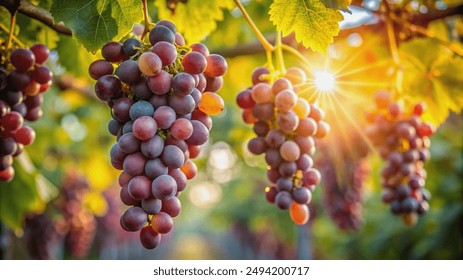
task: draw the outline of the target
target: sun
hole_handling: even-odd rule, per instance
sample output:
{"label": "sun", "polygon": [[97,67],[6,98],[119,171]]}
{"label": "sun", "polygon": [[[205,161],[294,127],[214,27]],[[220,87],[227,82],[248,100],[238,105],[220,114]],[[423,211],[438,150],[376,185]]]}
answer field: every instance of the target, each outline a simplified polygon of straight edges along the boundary
{"label": "sun", "polygon": [[325,70],[318,70],[314,72],[314,82],[315,86],[319,91],[324,92],[331,92],[335,89],[336,83],[335,75]]}

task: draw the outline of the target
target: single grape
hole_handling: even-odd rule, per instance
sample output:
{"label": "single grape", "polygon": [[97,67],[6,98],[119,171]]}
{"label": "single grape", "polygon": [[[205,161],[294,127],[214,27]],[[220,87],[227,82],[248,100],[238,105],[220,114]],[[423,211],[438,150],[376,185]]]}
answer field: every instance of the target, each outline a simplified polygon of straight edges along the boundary
{"label": "single grape", "polygon": [[34,66],[36,58],[31,50],[27,49],[18,48],[18,49],[13,50],[10,57],[10,61],[13,66],[18,70],[22,72],[25,72]]}
{"label": "single grape", "polygon": [[172,79],[171,75],[167,72],[163,70],[160,70],[160,72],[153,76],[149,77],[147,81],[149,89],[154,93],[160,95],[162,95],[168,93],[171,89]]}
{"label": "single grape", "polygon": [[307,223],[309,219],[309,210],[306,204],[300,204],[293,202],[290,207],[290,216],[293,222],[298,225],[302,225]]}
{"label": "single grape", "polygon": [[271,88],[267,83],[258,83],[253,87],[251,91],[251,95],[254,101],[258,104],[260,104],[272,102],[273,98],[273,96]]}
{"label": "single grape", "polygon": [[158,214],[153,215],[151,222],[151,226],[154,230],[156,232],[161,234],[165,234],[170,232],[172,230],[173,226],[173,221],[171,217],[167,213],[163,212],[156,213]]}
{"label": "single grape", "polygon": [[154,112],[154,108],[153,107],[149,102],[145,101],[136,101],[130,108],[129,113],[131,120],[135,120],[140,117],[145,116],[153,116]]}
{"label": "single grape", "polygon": [[175,95],[175,94],[168,97],[168,102],[169,106],[173,109],[177,115],[184,115],[192,113],[195,108],[196,105],[194,100],[192,96],[191,95],[183,96]]}
{"label": "single grape", "polygon": [[33,143],[35,139],[36,135],[34,130],[31,127],[27,126],[22,126],[22,127],[15,131],[14,130],[13,137],[16,141],[18,143],[25,145],[29,145]]}
{"label": "single grape", "polygon": [[143,210],[142,208],[135,206],[130,208],[125,211],[121,218],[121,223],[126,230],[131,231],[137,231],[139,230],[146,224],[147,220],[147,215]]}
{"label": "single grape", "polygon": [[127,155],[123,162],[123,168],[126,173],[131,176],[135,176],[142,175],[145,171],[145,165],[147,161],[147,159],[139,152],[135,153],[134,153]]}
{"label": "single grape", "polygon": [[160,25],[156,25],[150,32],[149,37],[150,44],[154,46],[157,42],[161,41],[165,41],[171,44],[175,43],[175,32],[174,32],[167,27]]}
{"label": "single grape", "polygon": [[35,57],[35,63],[40,64],[44,63],[47,59],[49,55],[49,50],[44,44],[36,43],[38,44],[34,44],[30,49],[34,55]]}
{"label": "single grape", "polygon": [[205,71],[203,72],[208,76],[215,77],[222,76],[226,73],[228,66],[226,61],[221,55],[215,54],[211,54],[206,58],[207,62],[207,66]]}
{"label": "single grape", "polygon": [[31,73],[31,79],[36,82],[40,84],[47,84],[52,79],[53,75],[53,74],[47,67],[43,66],[37,66]]}
{"label": "single grape", "polygon": [[279,149],[281,157],[285,160],[288,161],[296,161],[300,156],[300,149],[298,145],[293,141],[288,140],[290,141],[285,141],[280,147]]}
{"label": "single grape", "polygon": [[161,20],[156,23],[156,26],[162,26],[166,27],[172,31],[174,33],[176,33],[176,26],[171,22],[167,20]]}
{"label": "single grape", "polygon": [[292,90],[292,85],[290,81],[288,79],[284,78],[279,78],[273,83],[272,87],[272,91],[273,95],[276,95],[281,92],[285,90]]}
{"label": "single grape", "polygon": [[140,148],[142,153],[145,157],[153,159],[159,157],[161,154],[164,148],[164,142],[160,136],[156,135],[150,139],[146,141],[143,141]]}
{"label": "single grape", "polygon": [[268,82],[268,78],[264,78],[264,75],[268,75],[270,73],[268,69],[264,67],[259,67],[254,70],[252,74],[252,84],[255,85],[261,82]]}
{"label": "single grape", "polygon": [[0,120],[0,124],[3,129],[7,131],[14,131],[20,128],[23,124],[23,119],[22,115],[17,112],[12,112],[5,114]]}
{"label": "single grape", "polygon": [[177,51],[174,45],[164,41],[162,41],[157,43],[153,46],[152,51],[154,53],[160,58],[162,62],[162,66],[166,66],[171,64],[174,63],[177,57]]}
{"label": "single grape", "polygon": [[295,202],[299,203],[300,204],[306,204],[310,203],[312,196],[312,194],[310,190],[306,188],[300,187],[296,188],[292,191],[292,196]]}
{"label": "single grape", "polygon": [[157,233],[151,226],[146,226],[141,229],[140,234],[140,241],[143,246],[147,249],[153,249],[157,247],[160,243],[161,239],[161,234]]}
{"label": "single grape", "polygon": [[147,198],[142,200],[141,202],[141,206],[144,211],[148,214],[152,215],[156,214],[160,212],[163,204],[161,200],[158,199],[151,196]]}
{"label": "single grape", "polygon": [[166,165],[166,166],[172,169],[179,168],[183,165],[185,160],[184,155],[182,150],[176,146],[172,145],[166,145],[161,155],[162,162],[163,161]]}
{"label": "single grape", "polygon": [[172,199],[162,201],[162,206],[161,211],[166,213],[170,216],[172,217],[176,217],[180,214],[181,210],[181,205],[180,200],[176,197],[175,196],[171,198]]}
{"label": "single grape", "polygon": [[152,194],[157,198],[161,200],[168,200],[175,196],[174,195],[177,191],[177,184],[174,178],[169,175],[161,175],[152,181]]}
{"label": "single grape", "polygon": [[159,128],[164,129],[168,129],[173,124],[176,119],[176,115],[175,110],[168,106],[161,106],[155,111],[153,116]]}
{"label": "single grape", "polygon": [[302,69],[296,67],[292,67],[288,69],[285,75],[286,78],[294,85],[298,85],[303,83],[306,81],[307,77],[305,73]]}
{"label": "single grape", "polygon": [[95,61],[90,64],[89,69],[89,73],[91,77],[95,80],[97,80],[101,77],[105,75],[112,75],[114,71],[114,68],[112,64],[105,60],[101,59]]}
{"label": "single grape", "polygon": [[160,73],[161,70],[163,65],[161,60],[158,55],[152,52],[145,52],[139,57],[138,64],[139,70],[145,75],[149,77],[154,76],[159,73]]}
{"label": "single grape", "polygon": [[236,98],[237,103],[240,108],[244,109],[253,108],[255,104],[255,102],[252,97],[251,94],[251,90],[247,89],[239,93]]}
{"label": "single grape", "polygon": [[220,96],[213,92],[204,92],[202,95],[202,99],[198,106],[199,110],[209,115],[214,116],[219,114],[223,111],[224,107],[224,102],[222,98]]}
{"label": "single grape", "polygon": [[211,77],[207,76],[206,79],[207,84],[205,89],[204,90],[204,91],[215,92],[219,91],[222,88],[223,84],[223,78],[222,76],[216,77]]}
{"label": "single grape", "polygon": [[296,104],[298,98],[295,92],[291,90],[285,90],[283,91],[278,93],[275,98],[275,103],[276,107],[279,112],[287,112],[293,108]]}
{"label": "single grape", "polygon": [[182,64],[184,68],[185,72],[186,72],[193,75],[194,74],[198,74],[202,73],[206,70],[207,66],[207,60],[201,53],[194,51],[192,51],[184,56],[182,60]]}
{"label": "single grape", "polygon": [[102,55],[106,61],[114,63],[120,62],[120,61],[128,59],[128,56],[124,53],[122,44],[118,42],[108,42],[102,47],[101,52]]}
{"label": "single grape", "polygon": [[129,38],[123,42],[123,50],[126,55],[131,57],[138,53],[140,50],[141,44],[139,40],[134,38]]}
{"label": "single grape", "polygon": [[182,72],[176,75],[173,77],[172,82],[173,93],[179,95],[184,96],[189,95],[195,86],[195,81],[192,75]]}
{"label": "single grape", "polygon": [[275,203],[278,208],[282,210],[285,210],[290,208],[292,203],[293,203],[293,200],[290,193],[286,191],[280,191],[282,192],[278,192],[275,197]]}
{"label": "single grape", "polygon": [[153,137],[154,137],[157,131],[157,126],[156,122],[152,117],[148,116],[143,116],[138,118],[134,121],[132,129],[133,131],[133,135],[137,138],[143,141],[148,140]]}
{"label": "single grape", "polygon": [[112,109],[112,113],[115,118],[119,121],[124,123],[130,120],[130,109],[134,103],[133,99],[123,97],[125,98],[120,98],[114,101],[114,103]]}
{"label": "single grape", "polygon": [[109,100],[120,98],[122,94],[122,85],[120,80],[116,77],[112,75],[104,75],[98,79],[95,85],[95,92],[98,98],[102,100],[103,101],[111,101]]}
{"label": "single grape", "polygon": [[139,65],[136,61],[132,60],[127,60],[122,62],[116,70],[114,75],[118,76],[121,81],[127,84],[132,84],[136,82],[140,79],[142,71],[141,73],[139,66]]}
{"label": "single grape", "polygon": [[194,43],[196,44],[192,44],[190,47],[192,50],[193,51],[200,53],[205,57],[209,56],[210,53],[209,52],[208,48],[204,44],[198,43]]}
{"label": "single grape", "polygon": [[293,181],[289,178],[283,177],[279,177],[281,178],[278,178],[275,184],[276,189],[280,192],[284,191],[289,192],[292,190],[293,185]]}
{"label": "single grape", "polygon": [[192,135],[193,131],[193,126],[189,120],[183,118],[179,118],[174,122],[170,128],[171,136],[178,140],[185,140],[189,138]]}
{"label": "single grape", "polygon": [[30,76],[26,73],[24,73],[17,71],[12,71],[8,76],[8,84],[11,90],[16,91],[25,89],[29,84],[30,84],[31,80]]}
{"label": "single grape", "polygon": [[195,120],[191,120],[191,124],[193,125],[193,132],[191,136],[191,137],[186,140],[186,143],[190,145],[201,145],[205,144],[208,140],[209,136],[209,132],[207,128],[202,122]]}
{"label": "single grape", "polygon": [[132,178],[128,184],[128,192],[131,197],[136,200],[143,200],[149,197],[151,193],[151,181],[148,177],[144,176],[136,176]]}
{"label": "single grape", "polygon": [[124,134],[119,138],[119,139],[118,143],[121,150],[128,154],[131,154],[137,152],[140,148],[141,143],[139,139],[131,132]]}

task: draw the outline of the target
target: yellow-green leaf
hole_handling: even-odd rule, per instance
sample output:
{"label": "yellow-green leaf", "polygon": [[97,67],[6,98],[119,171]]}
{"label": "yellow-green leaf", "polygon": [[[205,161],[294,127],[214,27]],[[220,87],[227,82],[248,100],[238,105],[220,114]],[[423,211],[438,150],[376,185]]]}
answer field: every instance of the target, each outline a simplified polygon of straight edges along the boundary
{"label": "yellow-green leaf", "polygon": [[333,37],[337,35],[339,31],[339,26],[338,22],[344,19],[340,12],[326,7],[320,0],[276,0],[270,7],[270,20],[276,25],[277,29],[282,31],[285,36],[295,31],[295,37],[297,41],[302,43],[306,48],[310,48],[317,52],[326,53],[329,44],[333,42]]}
{"label": "yellow-green leaf", "polygon": [[451,111],[457,113],[461,112],[463,105],[463,71],[463,59],[457,56],[433,39],[426,39],[422,38],[403,43],[400,47],[400,53],[403,60],[403,72],[404,70],[403,84],[404,94],[411,97],[412,101],[425,101],[428,108],[423,118],[438,125],[444,122]]}
{"label": "yellow-green leaf", "polygon": [[59,39],[59,37],[57,33],[53,30],[49,28],[41,28],[39,32],[37,34],[37,42],[43,43],[44,44],[50,49],[55,49],[57,46],[57,42]]}
{"label": "yellow-green leaf", "polygon": [[62,22],[73,31],[73,36],[90,51],[95,52],[107,42],[113,40],[119,41],[124,36],[130,32],[134,23],[138,23],[143,19],[142,6],[142,1],[138,0],[114,0],[110,1],[104,0],[92,0],[88,1],[74,0],[54,0],[50,10],[56,22]]}
{"label": "yellow-green leaf", "polygon": [[348,7],[351,4],[352,0],[321,0],[327,8],[330,8],[336,10],[340,10],[346,12],[351,13],[351,12]]}
{"label": "yellow-green leaf", "polygon": [[224,17],[223,13],[223,9],[231,9],[235,6],[232,0],[217,1],[213,0],[190,0],[185,3],[178,3],[174,13],[167,8],[165,1],[156,1],[155,4],[158,10],[159,18],[162,19],[166,19],[171,21],[176,25],[177,29],[189,43],[197,42],[203,39],[216,29],[217,25],[217,21],[221,21]]}

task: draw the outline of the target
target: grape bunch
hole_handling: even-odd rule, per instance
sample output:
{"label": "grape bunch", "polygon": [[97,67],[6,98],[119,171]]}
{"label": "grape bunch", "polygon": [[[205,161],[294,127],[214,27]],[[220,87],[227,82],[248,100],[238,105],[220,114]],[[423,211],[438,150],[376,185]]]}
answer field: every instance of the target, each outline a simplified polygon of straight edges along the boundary
{"label": "grape bunch", "polygon": [[244,122],[252,125],[256,136],[248,142],[248,150],[255,155],[265,154],[265,160],[268,165],[267,177],[271,184],[266,190],[266,198],[270,203],[274,203],[280,209],[284,210],[289,209],[291,219],[297,224],[305,224],[309,218],[309,210],[307,205],[311,200],[312,192],[321,179],[320,172],[313,167],[313,156],[315,152],[315,143],[314,138],[322,138],[329,132],[330,126],[323,121],[324,113],[318,106],[311,104],[297,94],[302,84],[306,81],[306,75],[304,71],[295,67],[288,69],[284,77],[277,78],[274,82],[270,84],[270,75],[268,69],[259,66],[252,74],[252,80],[253,86],[239,93],[236,99],[238,106],[243,109],[242,116]]}
{"label": "grape bunch", "polygon": [[35,139],[35,132],[31,127],[24,125],[24,121],[35,121],[39,119],[43,113],[40,106],[43,102],[43,98],[42,93],[46,91],[51,86],[53,74],[43,63],[47,60],[49,53],[48,48],[42,44],[35,44],[29,49],[21,48],[17,48],[10,52],[7,50],[1,51],[0,68],[0,181],[10,182],[14,177],[13,157],[17,156],[22,153],[23,147],[32,144]]}
{"label": "grape bunch", "polygon": [[427,174],[423,164],[430,158],[430,138],[436,129],[429,123],[423,121],[421,117],[426,108],[422,102],[414,105],[412,110],[407,111],[397,102],[393,102],[391,95],[388,91],[378,91],[375,95],[376,110],[367,113],[367,120],[370,124],[367,128],[367,133],[373,143],[378,149],[380,155],[385,162],[381,172],[383,189],[382,202],[390,204],[391,213],[401,216],[405,224],[412,225],[416,223],[418,215],[424,214],[429,208],[430,193],[425,188],[425,182]]}
{"label": "grape bunch", "polygon": [[332,159],[328,160],[325,159],[318,163],[323,177],[323,189],[324,193],[323,202],[329,216],[341,230],[356,230],[360,228],[362,224],[363,214],[363,192],[365,180],[369,173],[368,163],[364,158],[360,159],[355,159],[348,157],[343,157],[343,169],[341,174],[337,174],[338,170]]}
{"label": "grape bunch", "polygon": [[60,235],[56,230],[52,220],[46,212],[41,214],[32,214],[28,216],[25,220],[25,224],[24,226],[27,251],[31,259],[44,260],[55,259],[54,249],[59,242]]}
{"label": "grape bunch", "polygon": [[85,207],[84,202],[85,197],[89,190],[90,186],[86,178],[74,172],[68,172],[65,177],[61,186],[59,200],[56,206],[60,213],[61,218],[57,221],[55,226],[58,232],[64,235],[64,249],[73,256],[77,258],[83,258],[87,256],[91,248],[96,232],[97,223],[93,214]]}
{"label": "grape bunch", "polygon": [[211,116],[219,114],[223,110],[224,102],[216,92],[221,89],[224,75],[228,68],[226,60],[222,56],[210,53],[205,45],[198,43],[186,47],[184,37],[177,32],[174,24],[162,19],[150,30],[147,42],[136,38],[129,38],[122,43],[116,42],[107,42],[102,49],[103,59],[93,62],[89,68],[90,76],[96,80],[95,89],[97,96],[108,104],[111,109],[112,118],[108,126],[109,132],[117,137],[117,142],[111,149],[111,162],[116,169],[123,170],[119,178],[121,189],[120,197],[123,203],[130,206],[121,217],[121,226],[128,231],[140,231],[140,241],[145,248],[152,249],[158,246],[162,234],[168,234],[173,228],[173,218],[180,214],[181,206],[178,196],[186,187],[187,180],[197,176],[197,167],[192,160],[198,156],[202,147],[208,140],[212,122]]}

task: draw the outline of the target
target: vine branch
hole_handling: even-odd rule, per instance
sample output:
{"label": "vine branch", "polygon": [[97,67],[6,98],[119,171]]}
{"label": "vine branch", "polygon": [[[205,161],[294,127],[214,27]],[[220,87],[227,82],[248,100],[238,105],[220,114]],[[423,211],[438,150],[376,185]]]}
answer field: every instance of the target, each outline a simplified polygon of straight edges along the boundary
{"label": "vine branch", "polygon": [[141,40],[143,40],[150,30],[150,27],[151,23],[149,19],[148,12],[148,7],[147,0],[142,0],[143,7],[144,25],[144,30],[141,37]]}
{"label": "vine branch", "polygon": [[29,17],[37,20],[48,26],[57,32],[65,35],[72,36],[72,31],[68,28],[62,23],[54,23],[53,17],[52,17],[50,12],[40,7],[36,6],[25,0],[21,0],[18,12]]}

